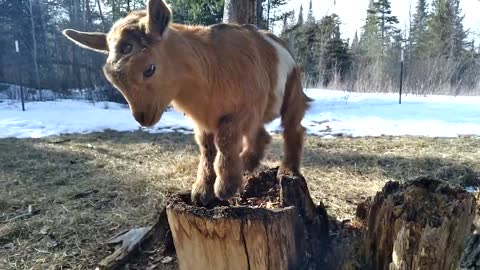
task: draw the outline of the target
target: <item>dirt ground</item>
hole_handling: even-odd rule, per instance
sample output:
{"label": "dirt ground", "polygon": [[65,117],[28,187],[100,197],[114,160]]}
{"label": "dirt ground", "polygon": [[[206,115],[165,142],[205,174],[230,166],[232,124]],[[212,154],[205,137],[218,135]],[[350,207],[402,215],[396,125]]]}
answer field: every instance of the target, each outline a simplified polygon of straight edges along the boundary
{"label": "dirt ground", "polygon": [[[195,177],[198,151],[192,135],[172,134],[150,134],[143,132],[110,132],[83,135],[71,135],[51,137],[43,139],[0,139],[0,269],[93,269],[100,260],[112,251],[103,242],[120,231],[152,224],[166,197],[173,192],[190,188]],[[406,137],[351,138],[324,139],[317,137],[307,137],[303,163],[303,172],[308,182],[311,193],[316,202],[322,201],[328,208],[329,214],[339,219],[347,219],[353,215],[356,203],[374,194],[389,180],[406,181],[419,176],[430,176],[466,186],[480,186],[480,138],[441,139]],[[282,154],[282,139],[276,135],[262,166],[267,167],[277,166]],[[30,216],[20,216],[28,211],[29,205],[34,213]]]}

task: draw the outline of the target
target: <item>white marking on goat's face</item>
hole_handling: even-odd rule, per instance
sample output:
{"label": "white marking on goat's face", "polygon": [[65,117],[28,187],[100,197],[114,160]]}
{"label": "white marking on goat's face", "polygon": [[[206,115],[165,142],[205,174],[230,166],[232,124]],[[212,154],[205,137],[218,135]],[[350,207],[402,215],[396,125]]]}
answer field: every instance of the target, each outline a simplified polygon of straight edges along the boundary
{"label": "white marking on goat's face", "polygon": [[296,65],[294,60],[289,52],[283,46],[273,39],[264,34],[264,38],[275,48],[278,59],[277,74],[277,80],[274,91],[275,95],[275,102],[273,107],[273,111],[280,114],[281,107],[283,103],[283,99],[285,92],[286,85],[288,77]]}

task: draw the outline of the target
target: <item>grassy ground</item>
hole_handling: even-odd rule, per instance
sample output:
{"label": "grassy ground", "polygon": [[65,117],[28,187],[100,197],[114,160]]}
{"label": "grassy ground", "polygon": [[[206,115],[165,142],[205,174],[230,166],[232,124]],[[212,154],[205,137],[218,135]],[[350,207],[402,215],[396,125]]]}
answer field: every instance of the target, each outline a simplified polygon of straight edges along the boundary
{"label": "grassy ground", "polygon": [[[189,188],[195,176],[198,150],[191,135],[106,132],[86,135],[72,135],[39,139],[0,139],[0,269],[92,269],[98,261],[110,253],[102,243],[113,235],[125,229],[151,224],[166,195],[177,190]],[[330,214],[340,219],[351,218],[356,203],[374,194],[389,180],[405,181],[425,174],[466,186],[478,185],[480,169],[480,140],[475,138],[435,139],[404,137],[323,139],[316,137],[307,137],[303,165],[303,171],[315,200],[326,204]],[[281,139],[276,136],[269,150],[263,166],[276,166],[281,156]],[[26,211],[30,204],[41,212],[29,218],[10,220]]]}

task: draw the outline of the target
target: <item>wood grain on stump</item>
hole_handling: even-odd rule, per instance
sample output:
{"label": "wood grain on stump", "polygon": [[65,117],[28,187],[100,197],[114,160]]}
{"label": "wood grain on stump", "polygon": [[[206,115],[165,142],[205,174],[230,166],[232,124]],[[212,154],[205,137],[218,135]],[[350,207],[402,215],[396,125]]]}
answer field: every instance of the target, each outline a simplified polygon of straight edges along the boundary
{"label": "wood grain on stump", "polygon": [[366,220],[367,228],[364,239],[364,249],[365,269],[416,270],[449,270],[458,269],[463,250],[466,237],[470,235],[475,211],[475,197],[461,188],[452,187],[443,182],[425,178],[421,178],[404,184],[390,182],[374,198],[367,207],[367,211],[358,210],[357,213],[367,215]]}
{"label": "wood grain on stump", "polygon": [[320,269],[322,261],[328,241],[328,221],[325,210],[322,205],[316,206],[311,199],[304,178],[284,176],[277,180],[277,170],[273,169],[254,175],[247,176],[247,185],[242,193],[225,204],[211,208],[192,206],[189,193],[173,195],[167,206],[167,215],[174,242],[180,269],[237,269],[241,270]]}

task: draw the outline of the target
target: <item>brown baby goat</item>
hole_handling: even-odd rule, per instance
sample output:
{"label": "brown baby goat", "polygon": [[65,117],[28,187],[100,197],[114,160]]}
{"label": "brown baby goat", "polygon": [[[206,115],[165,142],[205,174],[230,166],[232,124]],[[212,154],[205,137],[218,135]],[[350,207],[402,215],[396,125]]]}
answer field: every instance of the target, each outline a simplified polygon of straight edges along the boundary
{"label": "brown baby goat", "polygon": [[201,152],[197,178],[192,190],[192,199],[195,204],[207,205],[217,197],[222,200],[230,199],[241,187],[244,170],[252,171],[258,166],[271,139],[263,125],[280,116],[283,129],[285,155],[278,174],[299,174],[304,132],[301,122],[307,108],[308,99],[302,90],[299,69],[282,41],[272,34],[261,31],[250,25],[219,24],[211,26],[190,26],[171,23],[172,13],[163,0],[149,0],[147,11],[136,11],[115,23],[109,33],[89,33],[66,29],[63,34],[82,47],[109,54],[104,69],[105,76],[125,97],[136,120],[143,126],[152,126],[158,122],[167,106],[171,104],[195,122],[195,136]]}

